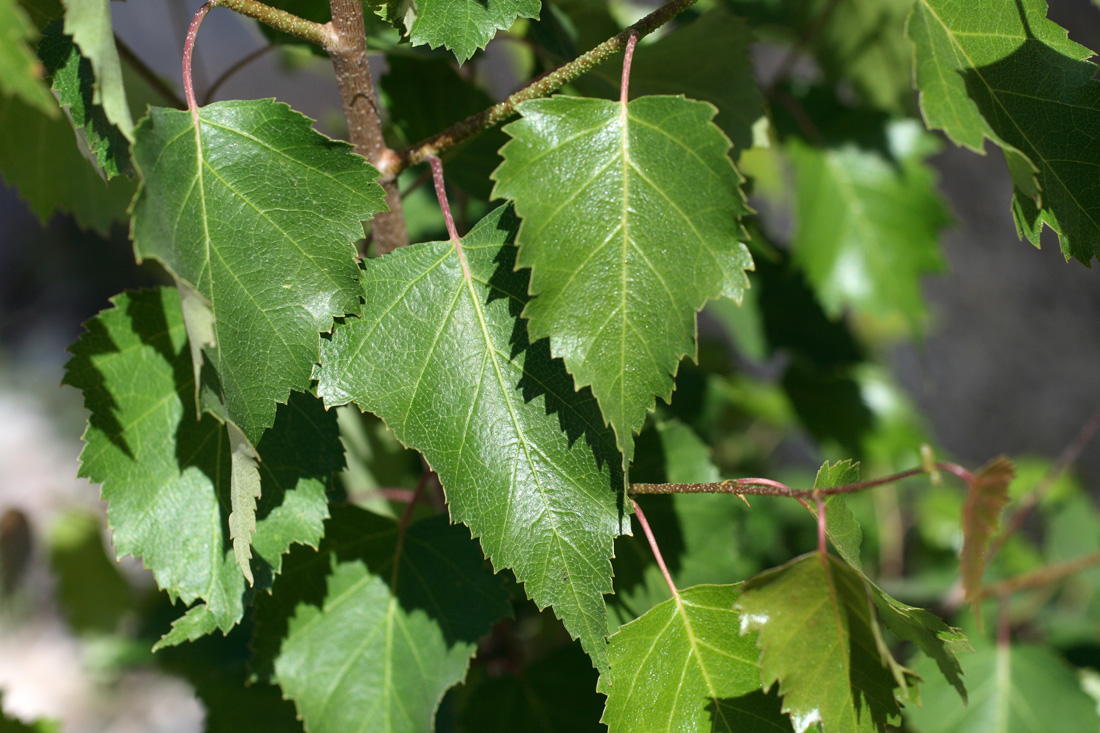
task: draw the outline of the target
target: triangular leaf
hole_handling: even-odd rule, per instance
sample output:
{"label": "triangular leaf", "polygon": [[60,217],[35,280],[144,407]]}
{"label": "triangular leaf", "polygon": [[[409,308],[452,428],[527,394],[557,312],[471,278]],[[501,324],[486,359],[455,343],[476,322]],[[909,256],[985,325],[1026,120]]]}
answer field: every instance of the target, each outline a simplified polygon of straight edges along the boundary
{"label": "triangular leaf", "polygon": [[[759,631],[761,677],[765,690],[778,680],[785,711],[790,713],[796,732],[801,733],[817,722],[825,733],[847,733],[851,731],[881,731],[900,714],[898,699],[907,699],[914,675],[892,661],[882,642],[869,587],[861,575],[831,555],[826,566],[819,554],[812,553],[749,579],[737,604],[745,631]],[[905,684],[899,684],[894,673],[900,669]]]}
{"label": "triangular leaf", "polygon": [[541,5],[540,0],[384,0],[378,14],[403,32],[414,46],[426,44],[432,48],[445,47],[453,53],[460,64],[464,63],[479,49],[483,49],[499,30],[508,29],[519,18],[538,18]]}
{"label": "triangular leaf", "polygon": [[15,96],[41,113],[51,117],[58,117],[57,107],[47,90],[42,77],[42,71],[29,44],[36,35],[36,29],[16,0],[0,0],[0,89],[4,96]]}
{"label": "triangular leaf", "polygon": [[601,679],[599,688],[609,696],[602,720],[614,733],[635,731],[646,733],[693,731],[791,731],[790,721],[781,714],[779,700],[762,692],[755,635],[739,635],[741,617],[733,608],[741,586],[695,586],[658,605],[622,628],[609,639],[610,669]]}
{"label": "triangular leaf", "polygon": [[[83,390],[90,416],[80,474],[103,485],[102,495],[109,505],[109,521],[118,554],[140,556],[161,587],[185,603],[204,600],[178,622],[166,643],[175,643],[219,628],[224,632],[240,620],[248,593],[233,560],[227,522],[230,500],[230,451],[226,428],[207,415],[197,422],[189,401],[192,393],[190,357],[177,293],[169,288],[117,296],[114,306],[87,323],[87,331],[74,345],[64,382]],[[294,542],[316,546],[327,511],[325,492],[330,474],[343,465],[335,418],[314,398],[296,393],[258,447],[264,492],[253,545],[258,588],[270,588],[272,576],[280,570],[283,555]]]}
{"label": "triangular leaf", "polygon": [[[320,333],[331,329],[334,317],[357,312],[361,293],[354,243],[363,236],[361,222],[384,209],[381,188],[374,183],[378,173],[344,143],[329,140],[311,129],[307,118],[272,100],[215,103],[199,110],[200,130],[196,130],[189,112],[153,108],[137,129],[133,157],[143,179],[134,207],[132,234],[137,258],[154,257],[205,300],[213,325],[214,346],[202,349],[215,372],[203,377],[203,406],[235,423],[253,446],[274,419],[276,403],[284,403],[291,390],[306,391],[310,385],[310,372],[319,355]],[[188,318],[189,336],[200,344],[204,339]]]}
{"label": "triangular leaf", "polygon": [[102,107],[109,122],[115,125],[127,139],[133,139],[134,127],[123,83],[122,69],[115,41],[111,17],[110,0],[64,0],[65,9],[64,32],[71,37],[82,53],[90,62],[94,72],[95,88],[92,101]]}
{"label": "triangular leaf", "polygon": [[[269,636],[285,630],[274,666],[275,679],[296,706],[308,730],[318,733],[368,729],[382,733],[418,733],[431,729],[436,708],[446,689],[462,680],[480,639],[495,622],[512,611],[502,580],[493,576],[466,528],[449,525],[443,515],[414,524],[402,534],[396,522],[347,506],[329,520],[321,553],[301,552],[292,555],[271,603],[280,602],[289,614],[285,629],[268,627],[262,631]],[[318,584],[327,569],[323,588]]]}
{"label": "triangular leaf", "polygon": [[546,341],[530,343],[519,311],[527,301],[527,273],[514,271],[515,248],[509,244],[518,223],[509,208],[501,207],[487,215],[463,240],[464,260],[450,242],[414,245],[364,263],[367,301],[361,318],[347,320],[323,346],[317,388],[329,406],[351,402],[382,417],[403,444],[421,451],[442,480],[453,520],[467,523],[496,567],[510,567],[539,607],[550,605],[600,668],[606,668],[606,612],[603,595],[611,591],[611,564],[614,536],[628,531],[628,517],[623,507],[621,458],[588,390],[578,393],[560,361],[552,360]]}
{"label": "triangular leaf", "polygon": [[980,598],[982,576],[986,566],[986,555],[991,537],[995,534],[999,526],[1001,512],[1009,501],[1008,486],[1014,475],[1014,467],[1008,459],[1002,457],[992,461],[975,474],[969,485],[963,511],[963,543],[960,555],[960,569],[967,602],[973,603],[977,614]]}
{"label": "triangular leaf", "polygon": [[522,119],[504,128],[514,138],[501,151],[504,161],[494,174],[494,196],[513,199],[524,222],[518,235],[520,267],[531,267],[531,300],[524,312],[532,339],[550,337],[553,354],[563,358],[578,387],[591,386],[628,462],[633,458],[633,434],[639,431],[656,395],[669,400],[680,357],[695,354],[696,313],[708,299],[723,296],[738,299],[748,283],[744,270],[753,267],[737,217],[748,211],[739,188],[741,178],[726,155],[731,143],[711,121],[716,109],[710,105],[677,97],[644,97],[628,103],[558,96],[520,104]]}
{"label": "triangular leaf", "polygon": [[1059,235],[1062,253],[1087,264],[1100,255],[1100,205],[1095,194],[1094,140],[1100,136],[1100,82],[1095,81],[1096,66],[1088,60],[1094,52],[1069,40],[1067,31],[1046,18],[1047,4],[1044,0],[991,0],[980,4],[958,3],[951,0],[918,0],[909,19],[908,32],[916,45],[916,83],[920,91],[921,108],[928,127],[943,129],[952,140],[979,153],[986,138],[1003,148],[1015,187],[1013,209],[1018,232],[1038,247],[1044,223]]}

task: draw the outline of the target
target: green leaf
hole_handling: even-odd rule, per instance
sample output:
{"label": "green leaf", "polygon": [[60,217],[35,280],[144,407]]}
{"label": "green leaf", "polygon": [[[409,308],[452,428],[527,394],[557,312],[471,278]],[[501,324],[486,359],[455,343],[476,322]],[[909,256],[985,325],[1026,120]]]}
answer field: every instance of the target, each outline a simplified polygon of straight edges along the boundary
{"label": "green leaf", "polygon": [[992,461],[975,474],[968,484],[967,496],[963,509],[963,543],[960,555],[960,571],[967,602],[973,603],[976,616],[979,608],[982,579],[986,565],[989,542],[999,527],[1001,512],[1009,501],[1008,486],[1014,475],[1013,464],[1004,457]]}
{"label": "green leaf", "polygon": [[101,106],[109,122],[115,125],[127,139],[134,140],[134,125],[129,108],[123,83],[122,69],[116,46],[111,18],[110,0],[64,0],[65,12],[64,30],[73,40],[85,57],[90,61],[95,78],[93,102]]}
{"label": "green leaf", "polygon": [[550,336],[552,353],[563,358],[578,387],[591,386],[606,420],[613,426],[625,461],[633,459],[633,434],[639,431],[657,395],[669,400],[680,357],[695,354],[696,313],[708,299],[723,296],[738,300],[748,283],[744,270],[753,267],[737,217],[747,212],[738,174],[727,156],[729,141],[712,122],[713,106],[676,97],[642,97],[624,107],[615,101],[559,97],[521,103],[522,119],[504,128],[514,138],[501,151],[504,161],[494,174],[494,196],[513,199],[524,222],[517,237],[520,250],[518,265],[532,269],[530,291],[534,298],[524,310],[532,340]]}
{"label": "green leaf", "polygon": [[462,77],[445,57],[416,57],[395,53],[386,55],[387,69],[379,81],[379,87],[392,122],[401,131],[409,145],[442,131],[450,125],[493,105],[493,101],[488,94]]}
{"label": "green leaf", "polygon": [[[862,529],[847,505],[843,493],[827,497],[825,505],[826,529],[830,540],[837,551],[853,568],[862,572],[860,553],[862,541]],[[815,489],[833,488],[859,482],[859,463],[844,459],[830,466],[826,461],[817,473],[814,484]]]}
{"label": "green leaf", "polygon": [[527,301],[527,273],[515,271],[515,248],[509,244],[518,223],[509,208],[501,207],[483,218],[463,240],[464,260],[450,242],[414,245],[364,262],[367,299],[361,318],[347,320],[323,346],[317,389],[328,406],[353,402],[383,418],[403,444],[421,451],[442,480],[453,520],[467,524],[496,568],[510,567],[540,608],[550,605],[600,669],[606,668],[606,611],[603,595],[611,591],[611,560],[614,536],[629,531],[628,516],[624,510],[622,460],[588,390],[578,393],[560,361],[552,360],[546,341],[530,343],[519,311]]}
{"label": "green leaf", "polygon": [[938,240],[940,231],[951,220],[936,190],[936,176],[924,160],[938,149],[937,140],[912,119],[888,123],[886,130],[887,151],[879,151],[848,142],[824,148],[793,141],[788,148],[796,172],[798,217],[794,243],[795,259],[806,273],[828,314],[835,319],[849,306],[877,319],[899,316],[915,328],[925,317],[920,276],[943,269]]}
{"label": "green leaf", "polygon": [[[884,730],[887,723],[896,721],[900,711],[898,701],[908,699],[915,675],[896,664],[883,644],[868,584],[861,575],[833,556],[829,556],[827,569],[818,553],[811,553],[749,579],[736,606],[743,615],[743,630],[759,632],[761,679],[765,690],[778,681],[784,712],[789,712],[798,733],[819,722],[824,733]],[[901,682],[895,676],[895,671],[902,672]]]}
{"label": "green leaf", "polygon": [[[296,605],[274,664],[276,680],[295,705],[308,729],[317,733],[359,730],[367,720],[371,731],[417,733],[431,729],[436,708],[446,689],[462,680],[480,639],[496,621],[512,612],[502,580],[493,576],[466,528],[449,525],[442,515],[411,525],[403,535],[395,522],[349,506],[336,513],[328,524],[321,554],[303,552],[293,555],[275,593],[290,594]],[[315,587],[322,566],[329,565],[325,589]]]}
{"label": "green leaf", "polygon": [[15,98],[0,96],[0,170],[7,184],[16,188],[20,196],[43,224],[58,210],[71,214],[80,226],[91,229],[105,236],[109,233],[112,224],[124,217],[137,185],[135,181],[122,177],[107,183],[102,180],[99,173],[88,163],[74,143],[72,126],[61,114],[52,119]]}
{"label": "green leaf", "polygon": [[963,667],[971,686],[969,705],[963,705],[944,681],[929,673],[932,665],[925,659],[915,665],[915,670],[929,678],[922,688],[922,707],[906,708],[905,716],[908,727],[916,733],[966,733],[983,730],[1005,733],[1028,733],[1055,729],[1061,733],[1095,733],[1100,722],[1095,703],[1081,688],[1074,671],[1058,656],[1047,649],[1034,646],[1016,645],[995,646],[984,642],[975,654],[965,656]]}
{"label": "green leaf", "polygon": [[[630,89],[634,96],[681,94],[691,98],[712,103],[718,111],[713,120],[732,142],[734,155],[753,146],[753,126],[764,114],[764,99],[754,75],[749,49],[755,37],[746,22],[717,7],[651,44],[644,44],[636,51],[631,68]],[[593,75],[582,77],[578,84],[579,88],[596,87],[601,96],[618,99],[620,94],[621,66],[605,62],[598,67]],[[585,84],[598,79],[600,84]]]}
{"label": "green leaf", "polygon": [[426,44],[432,48],[445,47],[453,53],[461,65],[479,49],[483,49],[499,30],[508,29],[519,18],[538,18],[541,5],[540,0],[385,0],[378,13],[406,35],[414,46]]}
{"label": "green leaf", "polygon": [[1042,0],[995,0],[979,6],[945,0],[921,0],[915,4],[907,29],[916,46],[916,81],[926,124],[944,131],[954,142],[981,153],[985,138],[1002,147],[1014,182],[1013,212],[1019,233],[1038,247],[1044,223],[1058,234],[1063,254],[1087,264],[1100,255],[1100,206],[1095,195],[1094,139],[1100,135],[1100,83],[1093,80],[1097,67],[1088,60],[1094,52],[1069,40],[1066,30],[1046,18],[1047,4]]}
{"label": "green leaf", "polygon": [[692,587],[651,609],[643,616],[627,624],[609,639],[610,669],[600,680],[600,689],[609,697],[602,720],[613,733],[673,731],[791,731],[790,721],[783,716],[777,699],[762,692],[755,635],[739,635],[741,617],[733,608],[741,589],[739,585]]}
{"label": "green leaf", "polygon": [[102,107],[93,102],[95,78],[90,61],[82,55],[70,37],[62,33],[60,21],[45,29],[38,51],[52,80],[52,87],[57,93],[61,104],[67,106],[74,127],[82,129],[88,147],[94,155],[96,164],[102,167],[108,178],[124,173],[131,176],[133,171],[129,155],[129,142],[119,129],[108,120]]}
{"label": "green leaf", "polygon": [[57,109],[43,82],[41,66],[36,59],[30,44],[36,36],[35,26],[15,0],[0,0],[0,91],[5,96],[14,96],[48,117],[57,117]]}
{"label": "green leaf", "polygon": [[[175,643],[219,628],[224,632],[241,619],[244,602],[251,596],[229,550],[230,448],[226,428],[207,415],[197,422],[187,403],[192,390],[189,350],[177,293],[169,288],[117,296],[112,307],[87,323],[87,331],[74,345],[64,382],[82,390],[90,414],[80,475],[103,484],[102,497],[108,501],[110,524],[118,554],[141,557],[162,588],[188,605],[198,598],[205,603],[193,608],[162,643]],[[317,545],[327,511],[325,492],[330,474],[343,465],[334,414],[324,412],[318,400],[296,393],[258,447],[264,492],[253,544],[258,588],[269,588],[291,543]]]}
{"label": "green leaf", "polygon": [[[190,338],[217,373],[203,373],[201,406],[236,424],[252,446],[275,418],[276,403],[285,403],[291,390],[306,391],[310,386],[310,372],[319,355],[320,333],[330,331],[334,318],[358,311],[361,289],[353,244],[362,237],[361,221],[384,209],[381,188],[374,183],[378,173],[344,143],[330,140],[312,130],[308,119],[274,100],[219,102],[199,109],[200,128],[197,132],[189,112],[156,108],[137,126],[133,157],[143,180],[134,205],[132,234],[138,258],[157,258],[194,298],[185,314]],[[212,329],[200,328],[200,321],[212,322]]]}

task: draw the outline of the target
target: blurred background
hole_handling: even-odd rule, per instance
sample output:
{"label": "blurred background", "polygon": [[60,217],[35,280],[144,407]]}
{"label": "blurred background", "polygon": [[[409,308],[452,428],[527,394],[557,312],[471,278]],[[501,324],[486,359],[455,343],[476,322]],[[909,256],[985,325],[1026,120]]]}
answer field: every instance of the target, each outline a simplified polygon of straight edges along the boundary
{"label": "blurred background", "polygon": [[[84,416],[79,393],[60,384],[68,346],[78,336],[82,322],[109,305],[108,299],[122,290],[163,281],[156,265],[136,266],[125,227],[117,224],[106,238],[83,230],[62,214],[41,223],[5,183],[0,186],[0,553],[4,571],[0,611],[0,692],[4,712],[15,718],[61,722],[61,731],[201,731],[205,712],[186,677],[186,659],[179,659],[180,675],[168,675],[149,662],[148,642],[139,629],[119,635],[118,623],[147,624],[173,619],[173,610],[138,563],[128,559],[117,565],[105,531],[105,509],[96,487],[75,478]],[[923,283],[932,316],[923,341],[885,344],[878,356],[926,418],[928,430],[945,456],[974,468],[996,455],[1058,457],[1100,404],[1100,273],[1064,260],[1049,230],[1040,251],[1017,239],[1010,214],[1011,183],[1001,154],[978,156],[948,145],[932,160],[956,223],[941,240],[948,271]],[[215,99],[276,97],[317,120],[321,131],[340,136],[339,99],[327,60],[301,52],[267,52],[218,87]],[[116,34],[176,90],[182,39],[199,0],[137,0],[112,4]],[[222,9],[208,16],[197,45],[195,81],[200,99],[225,70],[268,43],[255,24]],[[1100,8],[1087,0],[1050,0],[1050,17],[1070,30],[1071,38],[1093,49],[1100,48]],[[489,94],[500,99],[518,82],[514,48],[497,39],[480,67]],[[1093,444],[1075,465],[1081,484],[1094,496],[1100,496],[1100,448]],[[762,47],[753,52],[761,70],[776,62],[777,49]]]}

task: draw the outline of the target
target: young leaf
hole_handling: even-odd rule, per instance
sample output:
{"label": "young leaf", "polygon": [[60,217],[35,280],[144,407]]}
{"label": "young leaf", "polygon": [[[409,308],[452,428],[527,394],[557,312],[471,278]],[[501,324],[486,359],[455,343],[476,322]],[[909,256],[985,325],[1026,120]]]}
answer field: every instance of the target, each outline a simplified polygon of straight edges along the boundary
{"label": "young leaf", "polygon": [[95,79],[93,101],[102,107],[109,122],[115,125],[127,139],[134,140],[134,125],[126,98],[121,65],[116,47],[111,17],[110,0],[64,0],[65,10],[64,32],[71,37],[84,56],[90,61]]}
{"label": "young leaf", "polygon": [[609,697],[602,720],[613,733],[675,731],[791,731],[790,721],[781,713],[778,699],[762,692],[755,635],[739,635],[740,616],[733,608],[741,586],[695,586],[652,608],[643,616],[627,624],[609,639],[610,668],[600,681],[600,689]]}
{"label": "young leaf", "polygon": [[0,89],[4,96],[14,96],[43,114],[56,118],[58,114],[56,105],[49,95],[42,78],[42,71],[29,44],[36,34],[36,29],[16,0],[0,0]]}
{"label": "young leaf", "polygon": [[88,147],[95,157],[95,161],[104,171],[108,179],[123,172],[131,176],[133,172],[129,155],[129,142],[119,129],[108,120],[102,107],[94,102],[95,79],[90,61],[82,55],[72,39],[61,31],[61,22],[56,22],[45,29],[39,47],[39,54],[52,80],[52,88],[57,92],[60,103],[68,107],[70,118],[75,128],[82,128]]}
{"label": "young leaf", "polygon": [[1010,645],[998,647],[985,643],[976,652],[964,658],[964,671],[972,684],[969,704],[964,706],[955,696],[949,686],[932,674],[931,665],[926,659],[915,665],[915,671],[926,674],[929,681],[922,686],[922,705],[905,710],[907,728],[915,733],[965,733],[982,730],[1016,733],[1056,730],[1060,733],[1095,733],[1100,722],[1095,703],[1082,689],[1074,671],[1057,655],[1047,649],[1034,646]]}
{"label": "young leaf", "polygon": [[942,129],[955,142],[980,153],[986,138],[1002,147],[1014,182],[1013,212],[1018,232],[1038,247],[1044,223],[1058,234],[1065,259],[1072,257],[1087,265],[1100,254],[1100,205],[1095,194],[1094,140],[1100,135],[1100,82],[1093,80],[1097,67],[1088,60],[1094,52],[1069,40],[1066,30],[1046,18],[1047,4],[1042,0],[996,0],[978,5],[942,0],[918,0],[912,12],[907,30],[916,45],[916,81],[927,126]]}
{"label": "young leaf", "polygon": [[[312,130],[308,119],[273,100],[218,102],[199,110],[200,129],[196,130],[189,112],[154,108],[138,127],[132,156],[143,180],[134,206],[132,232],[137,258],[153,257],[163,263],[175,278],[194,290],[212,322],[213,343],[201,351],[217,373],[202,381],[202,406],[235,423],[253,446],[273,420],[277,403],[285,403],[291,390],[306,391],[310,385],[310,372],[319,355],[320,333],[332,329],[333,318],[358,311],[361,288],[353,243],[363,236],[361,222],[384,209],[381,188],[374,183],[378,173],[344,143],[330,140]],[[207,342],[191,312],[185,313],[189,335],[195,344]]]}
{"label": "young leaf", "polygon": [[[817,722],[825,733],[846,733],[850,731],[884,731],[887,723],[895,721],[900,713],[898,700],[908,699],[915,675],[896,664],[883,644],[869,589],[861,574],[829,555],[827,570],[819,554],[812,553],[748,579],[736,604],[742,615],[742,630],[759,632],[761,678],[765,689],[778,681],[784,711],[790,713],[796,732],[801,733]],[[901,671],[901,682],[895,675]]]}
{"label": "young leaf", "polygon": [[[839,554],[854,568],[862,572],[860,553],[862,538],[861,527],[846,504],[843,493],[827,497],[825,518],[828,537]],[[848,460],[838,462],[830,466],[826,461],[817,473],[814,484],[815,489],[831,488],[859,482],[859,463]]]}
{"label": "young leaf", "polygon": [[461,65],[479,49],[483,49],[498,31],[511,27],[517,18],[538,18],[541,5],[541,0],[384,0],[378,14],[403,32],[414,46],[427,44],[432,48],[445,47],[453,53]]}
{"label": "young leaf", "polygon": [[14,97],[0,97],[0,170],[7,184],[16,188],[20,196],[43,224],[58,210],[71,214],[80,226],[107,236],[113,223],[124,218],[137,186],[136,182],[124,177],[105,183],[74,144],[72,124],[59,113],[53,120]]}
{"label": "young leaf", "polygon": [[969,486],[963,510],[963,544],[960,555],[960,569],[967,602],[973,603],[976,614],[979,606],[982,576],[986,566],[986,555],[990,539],[996,532],[999,525],[1001,512],[1009,501],[1008,486],[1014,475],[1014,468],[1011,462],[1002,457],[994,460],[975,474]]}
{"label": "young leaf", "polygon": [[531,268],[531,301],[524,310],[532,340],[550,336],[552,353],[563,358],[578,387],[591,386],[606,420],[612,425],[627,464],[633,457],[633,434],[639,431],[656,395],[669,400],[680,357],[695,353],[696,313],[708,299],[723,296],[738,300],[748,283],[744,270],[753,267],[737,217],[748,211],[739,188],[740,177],[727,156],[730,142],[710,120],[716,111],[711,105],[675,97],[642,97],[624,106],[614,101],[561,97],[521,103],[522,119],[504,128],[514,138],[501,151],[504,161],[494,173],[494,196],[513,199],[523,224],[518,235],[519,266]]}
{"label": "young leaf", "polygon": [[925,159],[939,148],[936,139],[912,119],[890,123],[885,130],[889,152],[870,150],[850,141],[828,149],[794,141],[788,148],[796,172],[798,217],[794,243],[795,259],[805,272],[830,317],[838,318],[847,306],[883,319],[895,313],[915,327],[925,316],[920,276],[944,268],[938,242],[940,230],[951,220],[936,190],[936,177]]}
{"label": "young leaf", "polygon": [[[360,730],[368,720],[370,730],[382,733],[416,733],[432,729],[435,710],[446,689],[462,680],[480,639],[498,619],[510,615],[511,606],[503,584],[486,568],[483,556],[465,528],[450,525],[442,515],[414,524],[402,534],[395,522],[350,506],[337,512],[327,524],[322,553],[295,553],[276,591],[286,604],[296,603],[274,664],[275,679],[296,706],[308,730],[318,733]],[[324,589],[314,587],[326,564],[328,571]]]}
{"label": "young leaf", "polygon": [[482,219],[462,241],[463,258],[450,242],[414,245],[364,263],[367,301],[361,318],[347,320],[323,345],[317,375],[319,393],[329,406],[353,402],[383,418],[403,444],[421,451],[442,480],[453,520],[467,524],[496,567],[510,567],[539,607],[550,605],[600,669],[606,668],[606,612],[603,595],[610,592],[613,537],[629,530],[629,519],[623,508],[621,458],[589,392],[577,392],[561,362],[552,359],[546,341],[530,343],[520,312],[527,300],[527,273],[515,270],[515,248],[509,244],[518,223],[510,209],[502,206]]}
{"label": "young leaf", "polygon": [[[230,549],[226,516],[230,502],[230,449],[225,427],[207,415],[197,422],[187,399],[192,390],[189,352],[177,293],[169,288],[117,296],[112,307],[87,323],[87,331],[74,345],[64,382],[82,390],[90,414],[80,475],[103,484],[102,497],[108,501],[110,525],[118,554],[141,557],[162,588],[186,603],[202,599],[180,622],[163,643],[175,643],[219,628],[224,632],[240,620],[247,593]],[[282,556],[294,542],[317,546],[327,512],[325,492],[329,476],[343,464],[334,414],[324,412],[318,400],[296,393],[259,445],[261,475],[265,490],[253,543],[258,588],[270,588],[272,575],[280,571]]]}

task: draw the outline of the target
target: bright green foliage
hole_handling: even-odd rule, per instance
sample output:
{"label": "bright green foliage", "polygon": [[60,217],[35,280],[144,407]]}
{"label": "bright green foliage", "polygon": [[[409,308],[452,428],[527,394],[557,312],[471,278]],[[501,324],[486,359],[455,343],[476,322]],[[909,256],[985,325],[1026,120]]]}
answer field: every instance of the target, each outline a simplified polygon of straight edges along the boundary
{"label": "bright green foliage", "polygon": [[102,107],[94,102],[95,79],[90,61],[82,55],[70,37],[61,33],[61,23],[57,22],[45,29],[38,51],[52,80],[52,87],[57,93],[61,104],[67,106],[74,126],[82,129],[89,148],[94,155],[96,164],[103,169],[108,178],[124,173],[133,174],[129,156],[129,142],[118,128],[108,120]]}
{"label": "bright green foliage", "polygon": [[361,291],[353,243],[362,236],[361,222],[384,208],[376,171],[345,144],[327,139],[311,129],[307,118],[272,100],[215,103],[199,110],[201,130],[196,131],[189,112],[154,108],[137,129],[133,156],[143,181],[134,206],[132,234],[138,258],[157,258],[181,284],[193,307],[184,311],[193,346],[202,345],[202,356],[193,360],[196,373],[205,357],[217,374],[203,373],[201,406],[235,423],[253,446],[274,420],[276,403],[284,403],[291,389],[308,390],[312,366],[319,358],[320,333],[330,331],[334,318],[358,311]]}
{"label": "bright green foliage", "polygon": [[963,543],[960,560],[960,570],[967,601],[973,603],[977,613],[989,542],[999,527],[1001,514],[1008,501],[1008,486],[1014,475],[1014,469],[1010,461],[1002,457],[993,461],[975,474],[968,487],[967,496],[963,509]]}
{"label": "bright green foliage", "polygon": [[796,140],[788,148],[796,172],[798,217],[794,253],[830,317],[837,317],[847,306],[877,318],[886,318],[894,314],[914,325],[924,318],[920,276],[943,269],[938,241],[940,232],[951,220],[936,191],[936,176],[924,160],[938,149],[937,140],[912,119],[886,125],[886,150],[867,149],[849,141],[833,147],[812,146]]}
{"label": "bright green foliage", "polygon": [[[246,594],[244,582],[228,549],[229,447],[225,427],[207,415],[197,422],[188,398],[192,391],[190,359],[178,295],[168,288],[118,296],[114,306],[87,323],[87,331],[73,347],[65,382],[83,390],[90,415],[80,474],[103,485],[102,496],[108,501],[111,530],[118,554],[140,556],[161,587],[186,604],[201,599],[166,642],[171,644],[218,628],[225,632],[241,619]],[[328,509],[325,494],[328,476],[343,463],[334,416],[323,412],[318,400],[296,394],[259,446],[264,493],[261,516],[253,542],[260,587],[267,588],[281,566],[281,557],[293,543],[317,544]]]}
{"label": "bright green foliage", "polygon": [[518,235],[519,266],[532,268],[530,292],[534,297],[524,311],[532,340],[550,336],[552,353],[563,358],[578,387],[591,386],[607,422],[612,425],[626,462],[632,460],[634,439],[657,395],[668,401],[680,358],[695,353],[695,316],[707,299],[722,296],[739,300],[748,283],[744,270],[753,267],[737,217],[747,211],[739,186],[740,177],[727,156],[730,143],[712,122],[713,106],[676,97],[642,97],[626,105],[604,100],[558,97],[520,104],[522,119],[504,128],[514,138],[501,151],[505,161],[494,174],[494,195],[514,200],[523,224]]}
{"label": "bright green foliage", "polygon": [[[369,729],[381,733],[430,731],[436,707],[446,689],[462,680],[480,639],[498,619],[510,614],[510,603],[501,581],[486,568],[481,552],[464,527],[449,525],[442,515],[414,524],[403,532],[394,521],[351,507],[339,512],[326,524],[326,536],[320,553],[295,553],[277,587],[285,603],[296,605],[274,666],[275,677],[288,697],[294,701],[307,728],[316,733],[354,731],[369,723]],[[317,594],[321,573],[328,571],[322,594]]]}
{"label": "bright green foliage", "polygon": [[749,578],[736,606],[743,615],[743,629],[759,632],[761,681],[765,690],[778,681],[784,711],[790,713],[796,732],[801,733],[817,722],[825,733],[884,730],[887,723],[896,720],[900,712],[898,701],[908,699],[915,675],[896,664],[883,642],[868,585],[861,575],[830,555],[827,566],[819,554],[809,553],[781,567]]}
{"label": "bright green foliage", "polygon": [[72,125],[61,114],[52,119],[14,97],[0,97],[0,170],[7,184],[16,188],[33,213],[44,223],[57,211],[71,213],[80,225],[106,235],[113,223],[123,218],[137,185],[125,177],[106,184],[73,143]]}
{"label": "bright green foliage", "polygon": [[1093,80],[1097,67],[1088,60],[1094,52],[1069,40],[1066,30],[1046,18],[1046,3],[1041,0],[994,0],[977,4],[945,0],[918,0],[907,29],[916,46],[916,83],[921,92],[921,108],[929,128],[942,128],[951,139],[980,153],[986,138],[1003,148],[1014,183],[1013,213],[1019,233],[1037,246],[1044,223],[1059,234],[1063,256],[1089,264],[1100,252],[1100,204],[1096,195],[1095,140],[1100,134],[1100,83]]}
{"label": "bright green foliage", "polygon": [[541,4],[540,0],[386,0],[379,11],[380,15],[408,36],[413,46],[427,44],[433,49],[443,46],[452,52],[460,64],[464,63],[479,49],[483,49],[499,30],[508,28],[519,18],[538,18]]}
{"label": "bright green foliage", "polygon": [[546,341],[530,343],[519,315],[527,300],[527,273],[514,271],[515,249],[510,243],[518,223],[509,209],[502,206],[481,220],[462,241],[463,257],[451,242],[414,245],[365,263],[365,291],[369,296],[361,316],[337,328],[322,350],[317,390],[329,406],[352,402],[380,416],[404,444],[422,451],[446,490],[452,520],[467,524],[497,568],[510,567],[540,608],[550,605],[600,669],[606,668],[606,612],[603,595],[610,592],[613,537],[628,530],[628,517],[623,504],[621,458],[589,392],[576,392],[560,361],[551,359]]}
{"label": "bright green foliage", "polygon": [[65,8],[64,32],[71,37],[82,53],[90,61],[94,74],[94,91],[92,101],[102,107],[109,122],[116,126],[126,138],[132,140],[134,125],[129,108],[123,83],[122,69],[115,43],[109,0],[63,0]]}
{"label": "bright green foliage", "polygon": [[741,586],[693,586],[650,610],[642,617],[624,626],[609,640],[610,670],[601,678],[600,689],[609,696],[603,720],[612,733],[636,731],[642,733],[705,731],[791,731],[790,721],[781,714],[777,698],[761,693],[755,634],[740,636],[740,616],[733,608]]}
{"label": "bright green foliage", "polygon": [[42,79],[42,72],[29,45],[35,34],[34,26],[15,0],[0,0],[0,89],[4,96],[15,96],[28,105],[51,117],[58,117],[56,106],[47,91]]}
{"label": "bright green foliage", "polygon": [[971,733],[975,731],[996,731],[1000,733],[1031,733],[1054,730],[1060,733],[1095,733],[1100,723],[1095,702],[1082,689],[1074,672],[1059,656],[1048,649],[1029,645],[996,646],[986,641],[975,654],[963,657],[963,666],[970,688],[969,705],[964,705],[926,659],[915,665],[915,670],[927,680],[922,687],[922,705],[905,708],[906,723],[914,733]]}

